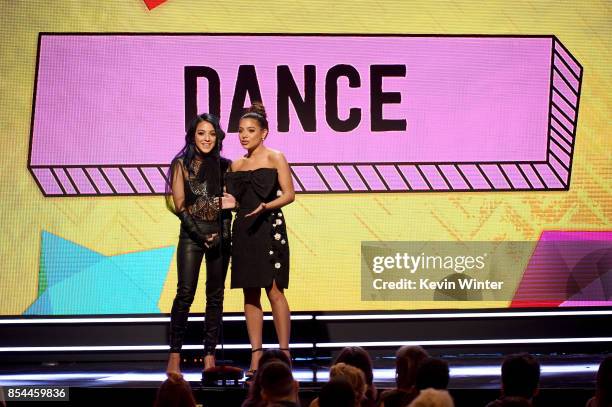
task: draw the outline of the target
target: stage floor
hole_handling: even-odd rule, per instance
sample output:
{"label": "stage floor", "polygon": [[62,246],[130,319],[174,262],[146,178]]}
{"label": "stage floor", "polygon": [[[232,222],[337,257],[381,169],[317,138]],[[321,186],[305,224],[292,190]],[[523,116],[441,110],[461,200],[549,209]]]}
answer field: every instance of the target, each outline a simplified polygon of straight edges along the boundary
{"label": "stage floor", "polygon": [[[79,387],[157,387],[165,378],[165,361],[116,362],[81,362],[77,363],[0,365],[0,385],[5,386],[28,385],[45,385]],[[541,388],[563,388],[594,389],[597,369],[605,354],[588,355],[584,354],[557,355],[536,355],[541,365]],[[502,355],[445,355],[444,359],[449,362],[451,378],[449,388],[460,389],[500,389],[500,366],[503,359]],[[300,383],[301,387],[317,387],[328,380],[328,370],[331,360],[319,359],[315,360],[302,358],[294,361],[293,375]],[[395,375],[393,356],[374,358],[374,374],[375,384],[380,388],[393,388]],[[200,387],[200,369],[196,366],[186,366],[183,370],[185,378],[196,388]]]}
{"label": "stage floor", "polygon": [[[44,401],[44,406],[153,406],[158,386],[165,378],[165,360],[154,361],[77,363],[0,365],[0,387],[19,386],[69,387],[69,402]],[[607,355],[601,354],[560,354],[544,355],[535,355],[541,363],[541,390],[533,405],[541,407],[553,406],[558,407],[583,407],[585,403],[594,393],[596,373],[600,362]],[[485,405],[499,396],[501,354],[457,355],[439,355],[449,362],[451,375],[449,390],[455,401],[455,407],[477,407]],[[192,386],[195,397],[199,404],[208,407],[239,407],[247,396],[248,384],[242,381],[236,386],[222,387],[203,386],[200,380],[200,366],[184,366],[183,373]],[[328,371],[331,359],[298,359],[294,361],[293,375],[300,383],[300,403],[305,407],[316,397],[321,386],[328,378]],[[394,358],[390,356],[373,356],[375,385],[380,390],[394,387]],[[32,402],[19,401],[20,406],[41,406],[40,401]]]}

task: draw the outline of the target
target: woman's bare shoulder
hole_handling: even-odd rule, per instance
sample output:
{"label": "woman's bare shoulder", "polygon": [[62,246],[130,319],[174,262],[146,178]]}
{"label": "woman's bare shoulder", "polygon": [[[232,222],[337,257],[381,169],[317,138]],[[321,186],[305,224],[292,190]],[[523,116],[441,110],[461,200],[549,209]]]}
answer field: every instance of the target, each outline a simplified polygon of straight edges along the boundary
{"label": "woman's bare shoulder", "polygon": [[268,148],[268,160],[276,167],[280,164],[285,162],[286,160],[284,155],[281,151],[273,149]]}
{"label": "woman's bare shoulder", "polygon": [[238,171],[242,168],[245,163],[245,157],[240,157],[233,161],[232,162],[230,168],[231,172]]}

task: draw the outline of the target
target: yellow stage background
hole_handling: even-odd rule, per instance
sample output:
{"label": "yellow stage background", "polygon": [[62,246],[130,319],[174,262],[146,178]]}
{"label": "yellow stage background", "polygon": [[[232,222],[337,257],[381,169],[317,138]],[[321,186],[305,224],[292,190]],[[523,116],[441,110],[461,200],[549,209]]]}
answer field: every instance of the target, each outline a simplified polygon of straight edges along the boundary
{"label": "yellow stage background", "polygon": [[[537,240],[543,230],[612,230],[612,127],[610,121],[611,60],[609,42],[612,37],[612,4],[607,1],[338,1],[203,1],[171,0],[149,12],[141,0],[87,1],[4,1],[0,2],[0,123],[2,144],[0,194],[2,200],[0,246],[0,315],[21,315],[37,297],[41,230],[45,230],[108,256],[177,244],[179,221],[165,209],[163,197],[44,198],[27,170],[27,161],[38,32],[225,32],[469,34],[555,34],[584,67],[582,91],[570,190],[566,192],[546,192],[343,194],[297,195],[295,203],[285,208],[292,253],[288,299],[292,310],[388,310],[393,309],[506,307],[508,303],[424,302],[360,302],[360,241],[369,240]],[[174,259],[159,302],[162,313],[170,310],[176,284],[176,272]],[[242,291],[227,289],[225,311],[242,311]],[[204,311],[204,280],[202,274],[192,312]],[[265,50],[245,49],[245,54]]]}

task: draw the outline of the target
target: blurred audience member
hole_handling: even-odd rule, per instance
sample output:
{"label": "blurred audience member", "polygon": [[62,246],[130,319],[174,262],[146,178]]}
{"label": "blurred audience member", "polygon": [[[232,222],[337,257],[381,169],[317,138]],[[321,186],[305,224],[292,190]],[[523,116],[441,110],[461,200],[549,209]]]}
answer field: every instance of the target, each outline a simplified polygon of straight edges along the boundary
{"label": "blurred audience member", "polygon": [[196,407],[196,402],[191,387],[181,374],[169,373],[168,375],[168,379],[163,382],[158,390],[155,402],[153,407]]}
{"label": "blurred audience member", "polygon": [[257,371],[252,381],[250,381],[250,386],[247,398],[245,400],[242,404],[242,407],[257,407],[266,404],[262,401],[261,394],[261,375],[258,374],[266,363],[272,361],[280,361],[290,366],[290,360],[286,353],[278,349],[269,349],[264,352],[259,361]]}
{"label": "blurred audience member", "polygon": [[353,388],[349,382],[343,377],[339,376],[332,379],[321,388],[318,399],[318,405],[321,407],[355,407],[359,405],[359,400],[356,400],[356,396]]}
{"label": "blurred audience member", "polygon": [[367,387],[365,396],[361,402],[361,407],[375,407],[377,400],[377,391],[373,383],[373,371],[372,362],[368,352],[361,347],[351,346],[353,347],[345,347],[336,358],[335,363],[344,363],[355,367],[361,370],[364,375]]}
{"label": "blurred audience member", "polygon": [[449,393],[445,390],[440,390],[428,388],[420,391],[419,395],[410,403],[408,407],[454,407],[454,403],[452,398]]}
{"label": "blurred audience member", "polygon": [[487,407],[498,407],[502,406],[501,402],[508,397],[521,397],[531,401],[533,397],[537,395],[539,391],[540,366],[537,360],[532,356],[526,353],[509,355],[504,359],[501,369],[501,375],[502,387],[501,389],[502,397],[488,404]]}
{"label": "blurred audience member", "polygon": [[[340,379],[344,380],[350,384],[354,394],[355,406],[362,406],[363,401],[367,388],[363,372],[359,368],[343,363],[337,363],[330,368],[330,381]],[[320,407],[320,401],[318,397],[311,402],[310,407]]]}
{"label": "blurred audience member", "polygon": [[440,390],[444,390],[448,388],[449,378],[449,367],[447,362],[441,359],[435,358],[428,358],[421,363],[417,371],[416,380],[416,388],[420,390],[428,388],[432,388]]}
{"label": "blurred audience member", "polygon": [[260,375],[261,397],[264,406],[275,406],[298,407],[298,383],[293,378],[291,370],[287,364],[279,360],[271,360],[266,363],[258,370],[257,375]]}
{"label": "blurred audience member", "polygon": [[379,406],[384,407],[403,407],[409,404],[418,394],[418,390],[416,384],[417,371],[422,362],[429,357],[428,353],[420,346],[401,346],[396,353],[396,378],[396,388],[383,392],[380,397]]}
{"label": "blurred audience member", "polygon": [[596,388],[596,395],[587,402],[586,407],[608,407],[612,406],[612,356],[608,356],[600,364],[597,375]]}
{"label": "blurred audience member", "polygon": [[532,407],[533,405],[530,400],[527,399],[523,397],[504,397],[501,401],[499,405],[501,407]]}

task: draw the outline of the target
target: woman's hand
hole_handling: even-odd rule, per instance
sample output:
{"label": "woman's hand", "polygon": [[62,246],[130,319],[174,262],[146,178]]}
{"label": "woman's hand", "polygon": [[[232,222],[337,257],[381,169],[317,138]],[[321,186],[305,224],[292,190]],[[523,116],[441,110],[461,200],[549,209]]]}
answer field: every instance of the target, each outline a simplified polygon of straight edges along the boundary
{"label": "woman's hand", "polygon": [[208,249],[215,246],[217,242],[218,237],[218,233],[214,233],[206,235],[204,243],[203,243],[205,248]]}
{"label": "woman's hand", "polygon": [[266,203],[264,203],[262,202],[256,209],[246,215],[245,216],[245,217],[249,217],[255,215],[256,215],[262,212],[266,209]]}
{"label": "woman's hand", "polygon": [[224,209],[232,209],[236,208],[236,201],[234,196],[228,193],[224,192],[222,197],[221,200],[221,208]]}

